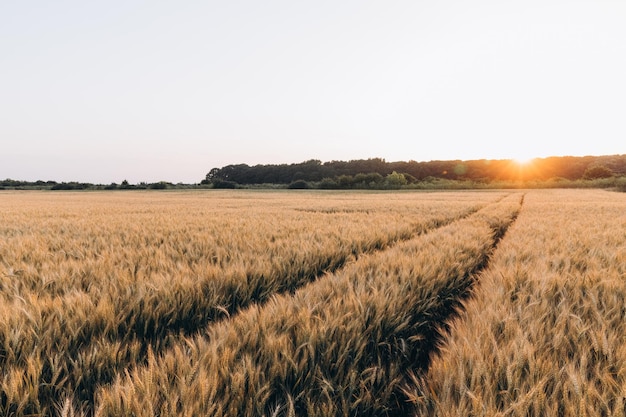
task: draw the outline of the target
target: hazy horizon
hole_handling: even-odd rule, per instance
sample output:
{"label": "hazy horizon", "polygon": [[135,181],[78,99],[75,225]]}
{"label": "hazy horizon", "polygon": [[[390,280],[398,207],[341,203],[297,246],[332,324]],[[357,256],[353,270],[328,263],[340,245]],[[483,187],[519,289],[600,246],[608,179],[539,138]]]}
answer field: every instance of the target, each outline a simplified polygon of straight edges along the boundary
{"label": "hazy horizon", "polygon": [[132,183],[164,181],[196,183],[212,168],[238,163],[255,164],[297,163],[314,158],[324,161],[381,158],[391,161],[465,160],[626,154],[626,77],[626,3],[615,1],[488,1],[464,2],[360,1],[297,3],[284,1],[254,2],[250,1],[170,3],[115,0],[95,3],[73,1],[0,4],[0,179],[74,181],[105,184],[127,180]]}
{"label": "hazy horizon", "polygon": [[[496,161],[512,161],[514,167],[529,167],[536,170],[536,165],[539,161],[554,158],[581,157],[603,157],[620,156],[626,154],[612,154],[608,155],[582,155],[578,156],[570,155],[551,156],[531,158],[486,158],[464,159],[463,160],[455,159],[419,161],[411,160],[396,160],[392,161],[382,158],[386,163],[405,162],[413,162],[424,163],[437,162],[458,161],[465,162]],[[134,181],[130,181],[126,178],[117,181],[105,182],[93,182],[85,181],[79,178],[73,179],[67,179],[60,181],[54,178],[39,178],[35,179],[13,178],[0,178],[0,180],[24,181],[31,182],[43,181],[46,182],[51,181],[60,183],[63,182],[70,182],[87,183],[95,185],[100,185],[119,184],[125,181],[132,185],[146,184],[162,182],[168,182],[174,184],[183,184],[188,185],[197,184],[204,180],[207,173],[213,168],[223,168],[228,165],[234,165],[245,164],[245,162],[232,162],[234,163],[221,166],[212,167],[204,174],[199,178],[189,181],[171,181],[165,178],[158,180],[147,181],[143,180]],[[259,164],[257,165],[277,165],[286,164],[286,165],[303,163],[316,158],[311,158],[307,160],[276,163]],[[356,159],[337,160],[321,161],[322,164],[330,163],[339,161],[348,162]],[[358,160],[374,159],[379,157],[372,157],[370,158],[359,158]],[[252,167],[257,164],[247,164]]]}

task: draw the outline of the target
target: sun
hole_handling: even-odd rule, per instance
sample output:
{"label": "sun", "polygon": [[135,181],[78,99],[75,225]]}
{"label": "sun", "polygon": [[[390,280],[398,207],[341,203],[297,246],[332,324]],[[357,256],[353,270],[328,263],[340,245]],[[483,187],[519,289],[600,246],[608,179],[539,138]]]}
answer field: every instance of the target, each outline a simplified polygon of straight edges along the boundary
{"label": "sun", "polygon": [[524,181],[535,177],[539,174],[538,167],[535,163],[537,159],[536,157],[532,157],[519,155],[511,159],[511,163],[510,167],[511,173],[516,179]]}
{"label": "sun", "polygon": [[519,166],[526,166],[531,164],[536,158],[532,156],[524,155],[519,155],[517,156],[512,158],[512,161]]}

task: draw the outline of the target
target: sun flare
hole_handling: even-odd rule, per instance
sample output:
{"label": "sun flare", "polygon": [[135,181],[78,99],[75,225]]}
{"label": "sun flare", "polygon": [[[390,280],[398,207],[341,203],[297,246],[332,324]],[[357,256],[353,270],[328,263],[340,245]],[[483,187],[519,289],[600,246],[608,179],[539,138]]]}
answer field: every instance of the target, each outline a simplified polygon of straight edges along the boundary
{"label": "sun flare", "polygon": [[523,166],[528,165],[535,159],[534,157],[520,156],[521,157],[516,157],[512,159],[517,165]]}

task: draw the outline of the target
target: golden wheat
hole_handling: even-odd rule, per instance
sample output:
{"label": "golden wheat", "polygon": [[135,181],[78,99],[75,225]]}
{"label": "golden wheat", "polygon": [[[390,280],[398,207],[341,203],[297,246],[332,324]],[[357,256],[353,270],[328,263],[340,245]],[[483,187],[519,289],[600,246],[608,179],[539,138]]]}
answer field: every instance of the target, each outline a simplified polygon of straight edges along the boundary
{"label": "golden wheat", "polygon": [[[172,192],[87,193],[3,192],[0,196],[0,365],[4,371],[0,389],[0,414],[13,415],[44,414],[79,414],[81,409],[92,410],[95,389],[130,370],[131,366],[154,363],[150,349],[187,353],[199,341],[188,337],[204,330],[210,321],[237,315],[238,310],[254,302],[266,302],[276,294],[295,291],[304,284],[360,260],[365,254],[380,250],[466,216],[506,195],[501,192],[467,193],[366,193]],[[167,394],[175,403],[161,405],[175,415],[178,402],[209,404],[217,395],[202,382],[198,391],[184,391],[176,400],[177,390]],[[196,364],[185,379],[217,378]],[[133,392],[152,388],[153,375],[145,386],[130,387],[122,398],[133,398]],[[310,349],[302,345],[301,354]]]}
{"label": "golden wheat", "polygon": [[[474,215],[421,237],[397,245],[386,251],[363,256],[358,261],[299,290],[292,295],[276,295],[265,306],[254,305],[231,319],[211,327],[207,333],[188,340],[189,349],[163,351],[154,372],[149,366],[140,366],[98,394],[98,416],[120,415],[131,411],[135,415],[179,415],[252,416],[289,415],[377,415],[400,412],[407,405],[401,390],[409,364],[427,363],[431,351],[437,343],[438,328],[455,310],[472,285],[474,272],[483,267],[501,231],[513,221],[520,207],[520,196],[513,196]],[[181,399],[180,409],[173,413],[171,409],[172,398]],[[199,396],[208,400],[203,402],[193,401]],[[150,405],[157,405],[157,409],[147,412]],[[193,371],[198,367],[205,372]]]}
{"label": "golden wheat", "polygon": [[480,285],[473,299],[465,303],[466,313],[452,325],[450,337],[441,353],[426,373],[416,372],[413,385],[406,388],[417,408],[416,415],[454,416],[458,415],[509,416],[623,416],[626,380],[626,305],[626,195],[601,191],[558,191],[533,191],[527,195],[524,209],[494,255],[490,267],[480,276]]}

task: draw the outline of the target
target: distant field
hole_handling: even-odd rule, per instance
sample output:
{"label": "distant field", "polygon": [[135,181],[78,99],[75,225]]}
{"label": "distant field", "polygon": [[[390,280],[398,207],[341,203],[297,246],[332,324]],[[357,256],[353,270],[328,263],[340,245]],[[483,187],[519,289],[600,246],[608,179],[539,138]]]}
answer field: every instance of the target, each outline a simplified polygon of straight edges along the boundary
{"label": "distant field", "polygon": [[547,191],[387,192],[186,191],[176,192],[0,192],[0,415],[216,415],[231,416],[346,415],[577,415],[602,409],[605,415],[619,414],[626,393],[623,319],[626,315],[626,195],[608,191]]}

